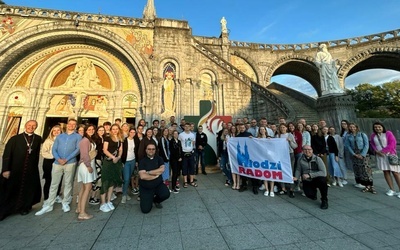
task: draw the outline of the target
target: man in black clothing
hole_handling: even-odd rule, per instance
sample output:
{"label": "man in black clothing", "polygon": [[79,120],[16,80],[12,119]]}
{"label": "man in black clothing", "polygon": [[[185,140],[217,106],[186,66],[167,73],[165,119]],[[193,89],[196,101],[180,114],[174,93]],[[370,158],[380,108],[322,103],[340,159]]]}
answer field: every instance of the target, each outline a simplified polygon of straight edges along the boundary
{"label": "man in black clothing", "polygon": [[205,148],[208,142],[207,134],[203,133],[203,128],[200,124],[200,126],[198,126],[198,131],[196,134],[196,147],[197,151],[196,158],[197,156],[196,163],[196,174],[198,174],[198,165],[199,161],[201,165],[201,170],[203,175],[207,175],[207,174],[205,170],[205,164],[204,160],[205,158]]}
{"label": "man in black clothing", "polygon": [[[243,192],[243,191],[247,190],[247,181],[251,181],[252,185],[252,190],[254,194],[258,194],[259,181],[256,179],[245,177],[246,176],[241,176],[242,182],[242,184],[239,190],[239,192]],[[246,128],[244,124],[239,124],[239,134],[235,137],[247,137],[251,138],[253,137],[252,134],[246,131]]]}
{"label": "man in black clothing", "polygon": [[161,202],[162,202],[170,197],[170,193],[168,187],[164,184],[161,176],[165,169],[163,159],[159,156],[155,154],[156,148],[156,144],[148,144],[146,148],[146,156],[140,161],[139,166],[139,174],[140,178],[139,182],[140,188],[140,197],[141,195],[140,203],[141,211],[144,213],[148,213],[151,211],[153,201],[157,208],[162,208]]}
{"label": "man in black clothing", "polygon": [[42,193],[41,188],[38,164],[39,160],[39,156],[42,139],[40,136],[34,133],[37,127],[37,122],[34,120],[29,120],[25,125],[25,131],[10,138],[5,147],[3,158],[2,169],[0,177],[0,220],[2,220],[9,215],[18,212],[22,215],[28,214],[32,208],[32,206],[40,202]]}

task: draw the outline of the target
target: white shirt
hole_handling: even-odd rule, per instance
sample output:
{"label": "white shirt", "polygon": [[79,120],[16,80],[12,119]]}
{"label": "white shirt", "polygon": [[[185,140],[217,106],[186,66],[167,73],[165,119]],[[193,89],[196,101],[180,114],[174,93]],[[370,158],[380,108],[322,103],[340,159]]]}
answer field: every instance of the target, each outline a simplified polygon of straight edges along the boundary
{"label": "white shirt", "polygon": [[179,140],[181,141],[182,147],[183,152],[188,153],[192,152],[194,150],[195,146],[195,136],[193,133],[189,132],[190,133],[183,132],[179,134]]}
{"label": "white shirt", "polygon": [[135,159],[135,152],[134,154],[135,146],[133,138],[131,141],[131,139],[127,139],[128,143],[127,152],[127,157],[126,161],[130,161]]}

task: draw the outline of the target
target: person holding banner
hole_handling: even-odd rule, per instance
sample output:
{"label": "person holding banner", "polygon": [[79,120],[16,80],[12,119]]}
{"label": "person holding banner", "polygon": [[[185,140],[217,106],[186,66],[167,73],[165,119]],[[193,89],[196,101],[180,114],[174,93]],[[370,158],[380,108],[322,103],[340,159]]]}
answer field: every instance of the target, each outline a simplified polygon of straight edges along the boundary
{"label": "person holding banner", "polygon": [[[289,145],[290,161],[291,161],[292,173],[294,173],[295,161],[294,151],[298,146],[293,135],[290,133],[288,133],[288,128],[286,124],[282,123],[279,126],[277,138],[284,138],[288,141]],[[289,196],[290,198],[294,198],[294,184],[290,184]],[[287,192],[285,183],[282,183],[282,190],[279,194],[286,194]]]}
{"label": "person holding banner", "polygon": [[[275,196],[274,189],[274,181],[270,181],[264,180],[262,186],[258,189],[262,190],[260,191],[264,190],[264,196],[269,197],[267,196],[273,197]],[[266,127],[261,126],[258,131],[258,138],[271,138],[268,134],[267,129]]]}
{"label": "person holding banner", "polygon": [[237,190],[235,189],[239,189],[239,184],[240,178],[239,181],[236,177],[236,176],[240,176],[235,174],[235,179],[232,178],[232,175],[231,170],[229,164],[228,149],[227,145],[229,137],[229,132],[227,128],[224,128],[222,133],[220,137],[218,137],[219,142],[218,145],[219,151],[218,149],[220,167],[225,175],[227,179],[225,183],[226,187],[232,185],[232,189]]}
{"label": "person holding banner", "polygon": [[[255,195],[258,194],[258,190],[259,182],[257,179],[250,178],[243,176],[241,177],[242,181],[242,185],[239,190],[239,192],[243,192],[243,191],[247,190],[247,180],[251,181],[252,185],[252,190]],[[243,124],[239,124],[239,132],[236,137],[247,137],[252,138],[252,134],[246,131],[246,128],[244,124],[242,123]]]}
{"label": "person holding banner", "polygon": [[297,163],[296,170],[294,175],[293,180],[296,181],[301,177],[303,181],[303,186],[304,194],[309,198],[313,200],[317,200],[317,189],[319,189],[321,196],[321,209],[328,209],[328,199],[327,197],[328,193],[328,189],[326,177],[327,174],[325,165],[322,159],[318,156],[313,154],[313,150],[311,146],[305,145],[303,148],[303,155],[299,159]]}

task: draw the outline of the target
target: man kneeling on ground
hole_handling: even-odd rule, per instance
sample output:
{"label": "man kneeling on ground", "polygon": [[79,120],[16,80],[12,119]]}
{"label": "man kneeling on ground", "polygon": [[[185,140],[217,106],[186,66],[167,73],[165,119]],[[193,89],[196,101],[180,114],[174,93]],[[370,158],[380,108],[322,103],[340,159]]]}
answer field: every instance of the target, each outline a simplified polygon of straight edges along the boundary
{"label": "man kneeling on ground", "polygon": [[139,163],[139,173],[140,181],[139,179],[140,193],[140,205],[142,213],[148,213],[151,211],[153,202],[157,208],[162,208],[161,202],[169,198],[170,194],[169,190],[163,182],[162,176],[161,176],[164,171],[164,164],[163,160],[159,155],[155,155],[156,145],[151,143],[147,145],[146,150],[146,157],[142,159]]}
{"label": "man kneeling on ground", "polygon": [[328,201],[327,197],[328,189],[326,178],[327,172],[324,163],[321,158],[313,154],[312,146],[304,145],[303,148],[303,154],[300,158],[297,163],[295,174],[293,178],[294,181],[298,180],[301,175],[303,182],[303,188],[305,195],[309,198],[313,200],[317,200],[317,188],[319,189],[321,196],[321,209],[328,209]]}

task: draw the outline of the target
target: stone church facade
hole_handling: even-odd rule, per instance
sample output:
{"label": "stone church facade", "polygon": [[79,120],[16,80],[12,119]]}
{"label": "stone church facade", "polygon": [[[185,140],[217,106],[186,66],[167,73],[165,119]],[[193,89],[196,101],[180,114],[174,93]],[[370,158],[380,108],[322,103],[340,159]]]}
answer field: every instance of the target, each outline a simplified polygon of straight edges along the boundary
{"label": "stone church facade", "polygon": [[[259,118],[263,116],[275,121],[278,117],[295,119],[301,112],[296,111],[298,104],[286,101],[293,93],[286,89],[270,88],[270,78],[277,72],[283,71],[292,64],[295,69],[285,71],[303,76],[319,91],[316,67],[312,63],[312,58],[316,51],[316,46],[297,50],[293,48],[272,48],[268,50],[260,45],[248,44],[229,41],[229,34],[222,32],[220,38],[194,37],[187,21],[182,21],[156,18],[153,1],[148,1],[143,18],[121,17],[0,5],[0,127],[0,137],[3,144],[12,135],[22,130],[25,122],[31,118],[39,122],[37,132],[42,135],[54,124],[72,117],[82,122],[86,121],[99,124],[119,118],[134,124],[142,118],[149,122],[155,119],[168,119],[172,114],[178,118],[200,115],[200,101],[211,101],[214,108],[211,112],[223,116],[239,117],[244,116]],[[380,50],[370,45],[365,48],[359,47],[343,58],[340,73],[345,77],[359,63]],[[297,93],[295,99],[317,114],[317,100]],[[393,59],[393,64],[398,61],[399,53],[397,47],[392,45],[398,43],[397,37],[383,46]],[[346,109],[352,102],[345,98],[341,101],[336,98],[333,103]],[[360,60],[352,58],[361,54]]]}

